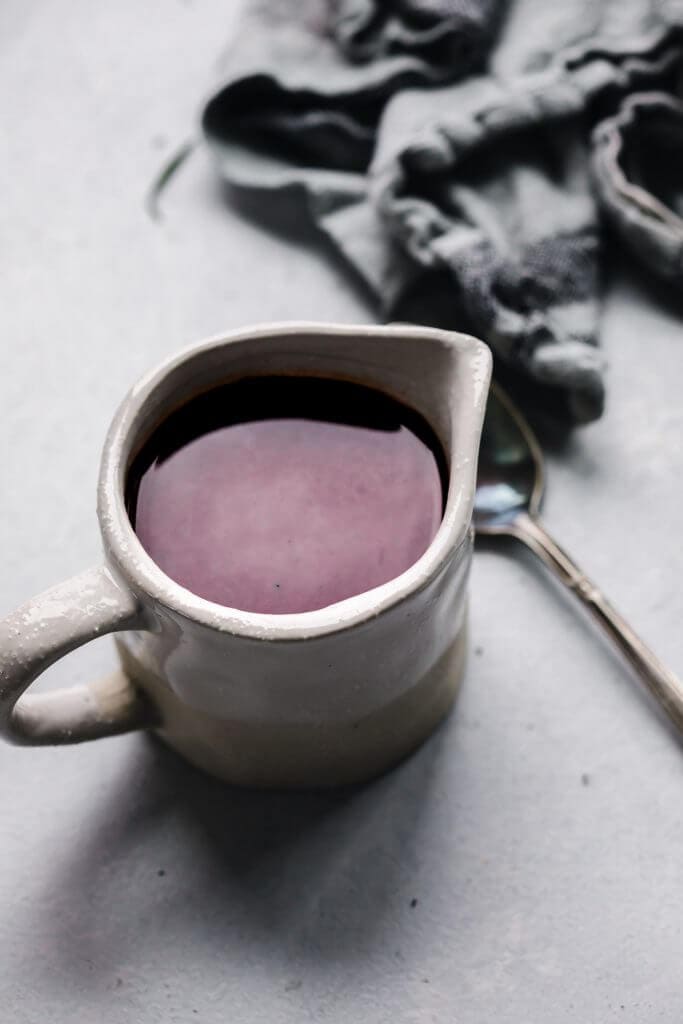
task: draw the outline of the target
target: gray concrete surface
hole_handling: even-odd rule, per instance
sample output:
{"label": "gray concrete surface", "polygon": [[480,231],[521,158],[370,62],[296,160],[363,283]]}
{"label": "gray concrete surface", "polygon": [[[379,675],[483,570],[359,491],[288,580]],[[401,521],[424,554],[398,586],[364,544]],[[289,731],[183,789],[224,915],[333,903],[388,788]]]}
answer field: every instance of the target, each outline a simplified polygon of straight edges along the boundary
{"label": "gray concrete surface", "polygon": [[[0,749],[0,1021],[28,1024],[318,1021],[408,1024],[679,1022],[683,1019],[681,906],[683,889],[683,751],[650,709],[624,669],[559,591],[519,553],[487,550],[476,556],[472,585],[473,653],[457,712],[431,741],[403,767],[368,788],[338,795],[256,795],[221,789],[140,735],[68,749]],[[276,318],[368,319],[362,297],[304,232],[287,239],[228,206],[202,153],[192,158],[165,198],[163,223],[153,224],[143,211],[143,194],[160,161],[187,135],[235,6],[215,0],[105,4],[5,0],[0,9],[0,322],[2,439],[0,443],[0,612],[99,558],[93,492],[100,444],[117,400],[142,371],[179,345],[234,325]],[[610,288],[603,335],[612,366],[608,415],[552,455],[546,521],[669,662],[683,672],[681,511],[683,342],[679,309],[620,271]],[[112,643],[104,639],[52,669],[47,685],[86,680],[112,666]]]}

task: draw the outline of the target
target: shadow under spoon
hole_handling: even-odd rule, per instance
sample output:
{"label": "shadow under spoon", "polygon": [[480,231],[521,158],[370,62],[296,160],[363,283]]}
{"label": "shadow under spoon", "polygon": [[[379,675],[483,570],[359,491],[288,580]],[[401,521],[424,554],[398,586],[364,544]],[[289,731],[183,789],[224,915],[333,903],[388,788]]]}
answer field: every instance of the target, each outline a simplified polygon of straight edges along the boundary
{"label": "shadow under spoon", "polygon": [[482,437],[474,513],[474,524],[477,535],[513,537],[525,544],[585,606],[629,662],[678,730],[683,736],[683,684],[669,671],[563,549],[551,537],[539,519],[539,510],[544,487],[543,456],[538,442],[527,422],[508,396],[497,386],[493,386],[490,394]]}

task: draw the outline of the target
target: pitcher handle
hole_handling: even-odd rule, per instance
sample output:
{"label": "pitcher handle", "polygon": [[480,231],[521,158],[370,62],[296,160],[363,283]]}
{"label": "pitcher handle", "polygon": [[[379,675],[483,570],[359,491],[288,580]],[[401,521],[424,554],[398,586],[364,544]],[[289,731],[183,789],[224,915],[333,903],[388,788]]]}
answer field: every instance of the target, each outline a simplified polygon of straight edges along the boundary
{"label": "pitcher handle", "polygon": [[119,583],[107,567],[96,566],[44,592],[20,607],[0,623],[0,736],[18,745],[50,745],[75,743],[144,728],[155,724],[157,717],[150,703],[120,669],[104,679],[89,685],[79,685],[43,694],[21,696],[47,668],[69,652],[102,635],[125,630],[146,628],[142,607],[131,593]]}

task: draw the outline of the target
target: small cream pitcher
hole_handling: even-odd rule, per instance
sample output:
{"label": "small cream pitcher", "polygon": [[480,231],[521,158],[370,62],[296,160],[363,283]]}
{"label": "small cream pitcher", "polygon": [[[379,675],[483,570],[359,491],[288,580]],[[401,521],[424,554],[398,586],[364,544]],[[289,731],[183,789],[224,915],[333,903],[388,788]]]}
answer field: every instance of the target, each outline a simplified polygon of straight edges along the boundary
{"label": "small cream pitcher", "polygon": [[[138,729],[150,729],[193,764],[232,784],[268,787],[320,787],[361,782],[389,768],[421,744],[450,709],[463,672],[466,647],[466,587],[472,551],[471,521],[479,442],[488,391],[491,357],[484,343],[466,335],[408,325],[372,326],[289,323],[253,327],[197,344],[159,366],[132,389],[116,413],[104,445],[98,488],[98,515],[104,550],[103,563],[35,597],[0,623],[0,732],[10,742],[26,745],[74,743]],[[152,431],[174,408],[220,383],[256,374],[296,374],[347,380],[373,387],[413,408],[430,424],[442,446],[449,470],[444,517],[431,545],[414,565],[383,585],[321,609],[298,614],[258,614],[225,607],[200,598],[165,575],[140,545],[125,508],[124,491],[130,463]],[[115,633],[121,668],[97,683],[36,695],[23,693],[46,668],[72,650],[105,633]]]}

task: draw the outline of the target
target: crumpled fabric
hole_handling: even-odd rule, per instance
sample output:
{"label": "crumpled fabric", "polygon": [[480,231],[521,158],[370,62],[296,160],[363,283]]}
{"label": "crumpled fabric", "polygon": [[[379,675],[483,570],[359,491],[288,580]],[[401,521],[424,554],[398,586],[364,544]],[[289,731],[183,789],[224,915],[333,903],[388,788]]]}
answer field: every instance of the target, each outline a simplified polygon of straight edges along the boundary
{"label": "crumpled fabric", "polygon": [[[643,175],[635,188],[613,187],[617,176],[629,178],[618,153],[638,153],[638,130],[648,119],[634,117],[634,94],[675,95],[682,63],[683,0],[350,0],[250,0],[222,65],[220,82],[203,109],[202,129],[221,175],[237,189],[303,196],[309,215],[367,284],[384,319],[411,319],[477,334],[492,347],[497,365],[551,397],[554,410],[576,422],[592,421],[604,410],[605,366],[598,340],[602,224],[599,201],[629,244],[642,253],[644,233],[661,231],[661,214],[633,218],[632,204],[642,207]],[[663,258],[669,278],[681,272],[680,249],[670,256]],[[655,273],[662,247],[653,242]],[[627,134],[627,146],[613,142],[622,130]],[[666,208],[668,195],[655,200]]]}
{"label": "crumpled fabric", "polygon": [[[418,54],[438,74],[440,70],[445,80],[463,76],[467,71],[482,65],[492,42],[503,8],[503,0],[396,0],[392,3],[375,0],[330,0],[330,29],[349,61],[362,62],[401,52]],[[460,68],[454,75],[454,67]]]}
{"label": "crumpled fabric", "polygon": [[594,131],[592,161],[596,186],[602,207],[621,240],[633,253],[644,269],[664,281],[680,287],[683,282],[683,103],[671,96],[660,92],[634,94],[625,100],[616,114],[600,123]]}

